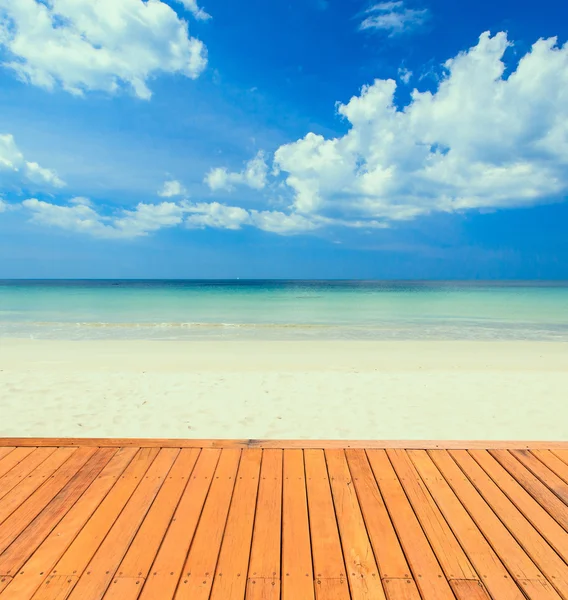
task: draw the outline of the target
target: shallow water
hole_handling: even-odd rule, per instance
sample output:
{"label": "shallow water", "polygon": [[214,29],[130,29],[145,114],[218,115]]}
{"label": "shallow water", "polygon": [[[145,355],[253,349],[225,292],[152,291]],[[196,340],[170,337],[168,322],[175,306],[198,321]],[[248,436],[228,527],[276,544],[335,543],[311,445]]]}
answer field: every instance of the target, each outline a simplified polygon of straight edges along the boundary
{"label": "shallow water", "polygon": [[568,282],[470,282],[306,281],[38,281],[0,281],[0,337],[20,337],[44,339],[454,339],[551,340],[568,341]]}

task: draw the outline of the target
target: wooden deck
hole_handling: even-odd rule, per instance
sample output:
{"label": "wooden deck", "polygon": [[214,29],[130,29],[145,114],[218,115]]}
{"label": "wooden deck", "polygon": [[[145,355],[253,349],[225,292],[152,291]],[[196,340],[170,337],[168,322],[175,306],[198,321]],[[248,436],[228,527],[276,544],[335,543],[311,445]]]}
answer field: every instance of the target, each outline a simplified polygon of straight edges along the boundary
{"label": "wooden deck", "polygon": [[488,443],[391,443],[306,442],[122,440],[5,440],[0,440],[0,600],[346,600],[550,600],[568,597],[568,444],[510,442]]}

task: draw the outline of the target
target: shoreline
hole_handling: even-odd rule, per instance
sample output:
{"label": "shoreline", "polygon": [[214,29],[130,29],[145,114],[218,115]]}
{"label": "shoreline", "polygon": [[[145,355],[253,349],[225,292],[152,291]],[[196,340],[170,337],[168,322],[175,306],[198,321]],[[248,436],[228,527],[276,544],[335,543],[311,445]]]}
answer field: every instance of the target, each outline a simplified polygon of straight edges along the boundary
{"label": "shoreline", "polygon": [[5,416],[0,424],[0,437],[131,437],[138,438],[390,440],[567,440],[565,391],[568,387],[568,344],[561,342],[457,341],[108,341],[75,341],[0,339],[0,409]]}

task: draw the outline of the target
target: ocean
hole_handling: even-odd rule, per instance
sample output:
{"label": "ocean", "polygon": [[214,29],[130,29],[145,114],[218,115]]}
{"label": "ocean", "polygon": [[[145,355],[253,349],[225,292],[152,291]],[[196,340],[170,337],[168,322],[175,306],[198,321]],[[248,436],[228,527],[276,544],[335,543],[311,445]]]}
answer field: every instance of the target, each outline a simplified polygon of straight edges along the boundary
{"label": "ocean", "polygon": [[490,340],[535,340],[568,341],[568,282],[531,282],[386,281],[182,280],[0,280],[0,338],[69,339],[145,339],[168,340],[204,339],[333,339],[390,340],[403,339]]}

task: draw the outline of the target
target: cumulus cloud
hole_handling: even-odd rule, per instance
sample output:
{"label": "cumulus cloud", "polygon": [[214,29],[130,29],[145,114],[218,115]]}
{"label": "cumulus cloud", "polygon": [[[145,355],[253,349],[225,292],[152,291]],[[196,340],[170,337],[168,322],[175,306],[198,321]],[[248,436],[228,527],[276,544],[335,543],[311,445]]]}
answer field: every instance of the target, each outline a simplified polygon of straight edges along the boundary
{"label": "cumulus cloud", "polygon": [[[191,203],[186,200],[178,202],[163,202],[155,204],[139,203],[133,210],[123,209],[118,211],[106,210],[102,207],[96,207],[88,198],[76,197],[69,200],[67,204],[58,204],[33,198],[22,201],[21,205],[30,213],[32,222],[102,239],[129,239],[141,237],[164,228],[182,226],[192,229],[212,228],[230,230],[239,230],[245,225],[284,235],[300,233],[321,227],[331,220],[315,216],[311,218],[300,215],[274,211],[249,210],[236,206],[230,206],[215,202],[203,202]],[[0,201],[0,212],[9,206],[4,206]]]}
{"label": "cumulus cloud", "polygon": [[88,234],[94,237],[103,238],[134,238],[144,236],[151,232],[167,227],[175,226],[182,222],[184,213],[183,205],[167,202],[156,204],[139,203],[134,210],[122,210],[119,215],[111,216],[103,216],[84,198],[75,198],[67,205],[59,205],[32,198],[22,202],[23,206],[32,213],[32,221],[42,225],[52,226],[75,232]]}
{"label": "cumulus cloud", "polygon": [[198,20],[206,21],[212,17],[205,10],[199,7],[196,0],[177,0],[177,2],[181,4]]}
{"label": "cumulus cloud", "polygon": [[243,170],[239,172],[230,172],[225,168],[214,168],[205,176],[205,181],[212,191],[216,191],[221,190],[232,191],[236,185],[244,185],[254,189],[263,189],[266,185],[268,169],[263,151],[259,151],[255,157],[247,162]]}
{"label": "cumulus cloud", "polygon": [[164,182],[162,188],[158,191],[158,195],[162,197],[169,197],[182,196],[186,194],[186,190],[183,185],[179,181],[175,180],[171,180]]}
{"label": "cumulus cloud", "polygon": [[201,40],[189,36],[187,23],[179,17],[171,7],[159,0],[40,0],[0,0],[0,44],[8,51],[8,59],[2,64],[14,72],[23,81],[51,90],[58,86],[75,95],[94,90],[113,93],[123,87],[130,89],[138,98],[147,99],[152,95],[147,83],[150,78],[161,73],[181,74],[196,79],[207,65],[206,50]]}
{"label": "cumulus cloud", "polygon": [[55,171],[41,166],[36,162],[26,161],[23,154],[17,146],[13,135],[9,134],[0,134],[0,172],[8,173],[8,179],[17,184],[33,183],[41,186],[45,185],[57,188],[63,187],[66,184],[60,179]]}
{"label": "cumulus cloud", "polygon": [[418,9],[408,8],[403,0],[397,0],[395,1],[388,1],[379,3],[371,7],[365,12],[366,16],[360,25],[360,29],[365,30],[370,29],[388,32],[390,36],[395,36],[415,30],[424,24],[428,19],[430,15],[428,9]]}
{"label": "cumulus cloud", "polygon": [[329,139],[311,132],[298,141],[279,147],[275,153],[275,166],[284,174],[286,184],[293,192],[292,211],[305,216],[341,215],[350,221],[373,220],[380,222],[409,219],[434,211],[441,211],[524,206],[562,197],[568,190],[568,45],[558,46],[555,38],[537,41],[506,79],[503,56],[509,45],[505,32],[492,36],[487,32],[480,36],[478,44],[445,63],[445,75],[435,92],[413,90],[410,104],[402,109],[395,106],[394,97],[397,84],[392,80],[375,80],[347,103],[338,105],[338,112],[351,126],[346,135]]}

